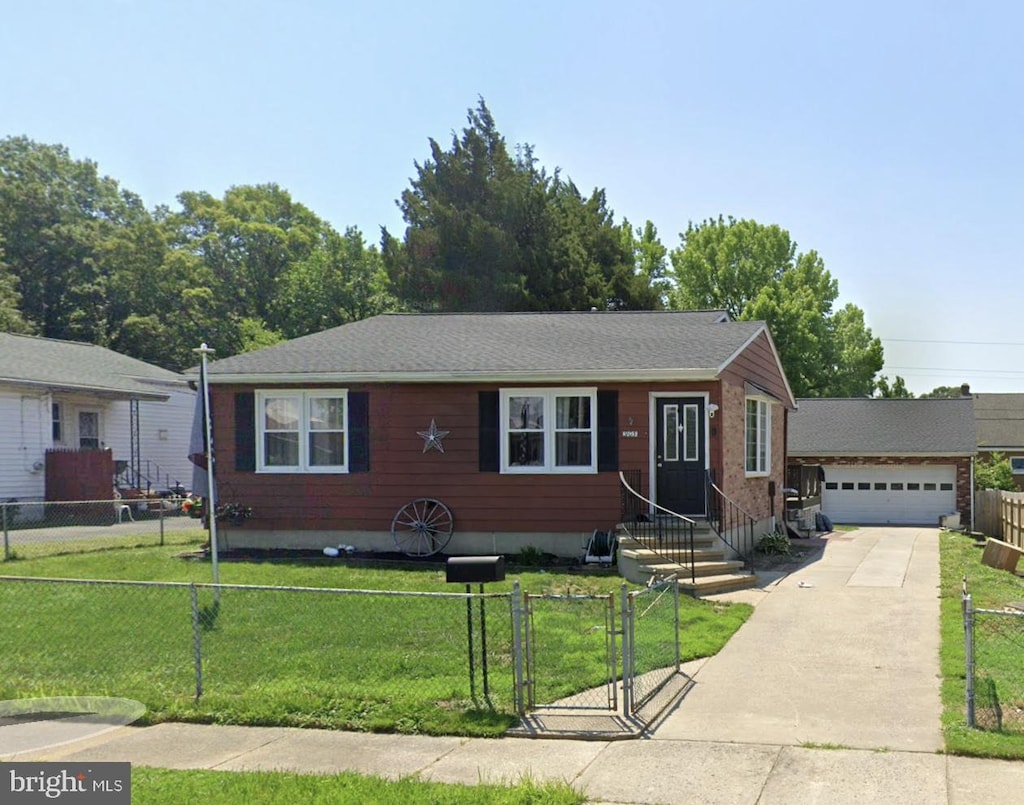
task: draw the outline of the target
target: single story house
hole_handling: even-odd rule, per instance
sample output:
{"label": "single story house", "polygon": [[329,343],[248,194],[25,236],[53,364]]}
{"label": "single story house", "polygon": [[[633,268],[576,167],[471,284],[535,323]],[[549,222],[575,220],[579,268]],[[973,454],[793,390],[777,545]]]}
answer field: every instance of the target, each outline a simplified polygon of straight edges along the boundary
{"label": "single story house", "polygon": [[799,399],[797,410],[791,417],[787,442],[789,466],[818,465],[822,467],[821,509],[834,523],[938,525],[940,516],[960,511],[963,524],[969,523],[972,501],[972,466],[977,449],[972,399],[963,397],[955,399],[887,399],[869,398],[839,399]]}
{"label": "single story house", "polygon": [[706,514],[710,480],[768,531],[773,514],[781,511],[786,419],[795,402],[765,323],[732,321],[723,311],[595,312],[551,313],[385,314],[267,348],[211,362],[209,372],[216,475],[220,501],[254,509],[244,524],[224,528],[228,547],[320,548],[344,544],[367,550],[395,550],[392,528],[423,514],[412,502],[425,498],[445,505],[455,523],[447,553],[513,553],[527,547],[575,557],[592,531],[617,524],[625,511],[621,470],[640,495],[671,511],[700,518]]}
{"label": "single story house", "polygon": [[184,376],[95,345],[0,332],[0,499],[24,502],[50,500],[112,499],[115,483],[126,488],[161,491],[191,478],[191,465],[187,459],[189,433],[196,396]]}
{"label": "single story house", "polygon": [[[991,458],[997,452],[1009,459],[1018,489],[1024,490],[1024,393],[976,393],[970,396],[973,400],[979,457]],[[970,393],[969,387],[964,386],[965,395]]]}

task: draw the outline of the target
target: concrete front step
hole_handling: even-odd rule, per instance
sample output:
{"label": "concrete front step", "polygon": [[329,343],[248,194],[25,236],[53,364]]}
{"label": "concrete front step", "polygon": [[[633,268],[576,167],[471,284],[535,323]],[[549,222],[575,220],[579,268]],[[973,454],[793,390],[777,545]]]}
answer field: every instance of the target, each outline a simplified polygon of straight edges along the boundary
{"label": "concrete front step", "polygon": [[[640,564],[665,561],[672,561],[682,564],[689,564],[691,554],[689,550],[667,550],[657,551],[642,547],[630,547],[624,548],[620,547],[620,552],[627,553]],[[721,561],[725,559],[725,550],[716,548],[695,548],[692,554],[694,562],[708,562]]]}
{"label": "concrete front step", "polygon": [[695,597],[752,588],[758,585],[759,579],[756,574],[734,574],[699,577],[693,583],[688,580],[679,582],[680,591],[691,595]]}
{"label": "concrete front step", "polygon": [[723,561],[700,562],[695,563],[692,574],[688,563],[645,563],[638,565],[637,571],[642,574],[651,575],[662,577],[675,574],[679,579],[688,579],[692,576],[699,577],[730,575],[742,570],[744,563],[738,560],[721,560]]}
{"label": "concrete front step", "polygon": [[[643,548],[649,545],[656,549],[659,548],[659,541],[655,539],[638,539],[627,534],[620,532],[618,538],[620,547],[631,548]],[[695,535],[693,542],[695,549],[712,547],[721,543],[717,536],[713,533],[704,535]],[[684,542],[679,544],[688,544]]]}

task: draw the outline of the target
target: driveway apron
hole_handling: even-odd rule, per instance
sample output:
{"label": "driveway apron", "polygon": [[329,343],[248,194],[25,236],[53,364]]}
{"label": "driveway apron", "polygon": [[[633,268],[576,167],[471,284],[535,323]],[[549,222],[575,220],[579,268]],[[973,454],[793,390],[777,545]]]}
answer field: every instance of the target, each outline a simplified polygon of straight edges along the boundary
{"label": "driveway apron", "polygon": [[938,530],[934,528],[873,527],[829,535],[821,558],[784,578],[758,605],[753,615],[718,655],[705,662],[695,674],[695,686],[654,732],[654,740],[694,740],[776,745],[802,745],[931,752],[942,748],[939,667]]}

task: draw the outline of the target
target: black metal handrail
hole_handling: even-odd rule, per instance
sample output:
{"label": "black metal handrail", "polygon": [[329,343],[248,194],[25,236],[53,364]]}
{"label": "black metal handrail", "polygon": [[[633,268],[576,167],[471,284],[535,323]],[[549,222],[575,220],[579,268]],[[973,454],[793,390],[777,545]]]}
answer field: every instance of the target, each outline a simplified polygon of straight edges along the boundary
{"label": "black metal handrail", "polygon": [[147,459],[145,461],[146,470],[142,471],[141,466],[137,468],[132,468],[129,462],[120,460],[115,462],[115,487],[143,490],[143,483],[148,494],[155,487],[165,486],[166,490],[178,494],[184,494],[186,488],[181,482],[158,464]]}
{"label": "black metal handrail", "polygon": [[743,561],[746,568],[753,572],[753,560],[755,543],[754,534],[756,519],[726,495],[713,481],[709,471],[706,475],[706,507],[708,523],[726,545]]}
{"label": "black metal handrail", "polygon": [[[632,487],[621,470],[619,475],[622,486],[622,526],[631,537],[644,547],[669,563],[685,566],[684,558],[688,557],[691,584],[696,581],[695,566],[694,539],[695,521],[662,506],[644,497]],[[630,471],[635,483],[639,483],[640,471]]]}

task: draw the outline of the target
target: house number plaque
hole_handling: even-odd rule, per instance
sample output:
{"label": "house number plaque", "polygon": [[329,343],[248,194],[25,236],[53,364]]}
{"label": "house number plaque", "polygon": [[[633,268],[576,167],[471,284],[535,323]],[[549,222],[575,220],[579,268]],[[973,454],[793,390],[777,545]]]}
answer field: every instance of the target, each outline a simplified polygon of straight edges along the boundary
{"label": "house number plaque", "polygon": [[639,436],[639,432],[636,430],[623,430],[621,434],[623,438],[636,438]]}

